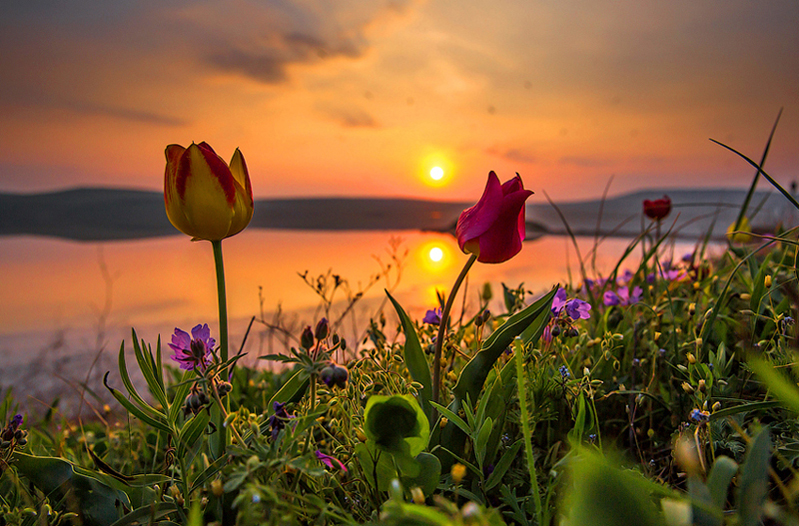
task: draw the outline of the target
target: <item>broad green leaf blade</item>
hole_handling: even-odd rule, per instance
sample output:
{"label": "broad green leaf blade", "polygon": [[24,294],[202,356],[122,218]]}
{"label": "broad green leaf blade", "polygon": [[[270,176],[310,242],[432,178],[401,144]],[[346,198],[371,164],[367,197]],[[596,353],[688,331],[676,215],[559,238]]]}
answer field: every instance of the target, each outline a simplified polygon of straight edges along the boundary
{"label": "broad green leaf blade", "polygon": [[414,477],[402,478],[403,486],[409,489],[417,486],[421,488],[425,496],[431,496],[435,491],[438,485],[441,473],[441,464],[438,458],[434,455],[426,452],[421,452],[415,459],[419,467],[419,473]]}
{"label": "broad green leaf blade", "polygon": [[716,458],[707,480],[707,485],[713,505],[720,510],[724,509],[725,504],[730,483],[738,470],[738,464],[730,458],[722,455]]}
{"label": "broad green leaf blade", "polygon": [[695,476],[690,476],[687,483],[688,488],[688,492],[691,498],[691,514],[693,518],[693,524],[696,526],[721,526],[723,516],[720,509],[714,509],[710,492],[707,486],[703,483]]}
{"label": "broad green leaf blade", "polygon": [[652,501],[650,493],[645,489],[646,483],[643,477],[628,470],[622,470],[611,465],[606,459],[584,450],[581,455],[572,462],[572,475],[573,487],[567,491],[566,504],[563,509],[568,515],[568,526],[588,525],[595,526],[664,526],[664,521]]}
{"label": "broad green leaf blade", "polygon": [[364,430],[368,440],[381,449],[392,454],[413,457],[421,453],[427,444],[429,436],[429,426],[427,417],[414,397],[409,395],[395,395],[391,396],[373,395],[368,399],[364,414]]}
{"label": "broad green leaf blade", "polygon": [[771,450],[771,442],[768,428],[763,428],[752,440],[746,459],[741,468],[740,485],[738,495],[739,521],[742,526],[757,526],[761,524],[760,518],[763,512],[763,506],[767,493],[768,472]]}
{"label": "broad green leaf blade", "polygon": [[550,292],[534,303],[512,316],[485,341],[481,349],[466,365],[459,376],[458,381],[453,391],[457,399],[464,401],[468,395],[473,400],[477,400],[489,371],[501,354],[505,351],[515,338],[528,329],[533,322],[543,325],[548,319],[552,300],[558,288],[553,288]]}
{"label": "broad green leaf blade", "polygon": [[300,401],[309,387],[309,379],[307,373],[301,369],[296,371],[277,392],[271,398],[266,409],[271,411],[275,402],[286,403],[296,403]]}
{"label": "broad green leaf blade", "polygon": [[79,474],[73,469],[73,465],[65,459],[53,457],[39,457],[15,452],[15,466],[18,471],[45,494],[56,499],[64,498],[66,489],[70,490],[76,506],[81,512],[84,526],[106,526],[118,520],[121,513],[121,507],[117,507],[117,503],[130,505],[125,494],[110,487],[91,475],[88,469]]}
{"label": "broad green leaf blade", "polygon": [[423,351],[413,323],[401,305],[390,294],[386,289],[386,294],[393,305],[397,313],[405,335],[404,356],[405,363],[413,380],[423,385],[420,395],[423,409],[427,415],[432,415],[429,402],[432,397],[432,382],[429,365]]}

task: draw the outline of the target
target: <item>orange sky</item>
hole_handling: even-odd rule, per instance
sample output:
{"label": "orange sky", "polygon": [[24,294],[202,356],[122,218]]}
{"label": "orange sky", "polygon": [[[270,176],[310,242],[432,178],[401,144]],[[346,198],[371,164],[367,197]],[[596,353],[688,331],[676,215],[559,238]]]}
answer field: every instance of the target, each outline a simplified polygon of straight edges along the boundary
{"label": "orange sky", "polygon": [[[0,26],[0,191],[36,191],[84,185],[161,188],[166,144],[206,140],[226,159],[239,146],[248,161],[256,196],[391,195],[468,200],[480,195],[488,170],[496,170],[504,180],[519,171],[529,188],[561,200],[598,196],[613,174],[612,194],[648,186],[748,186],[754,171],[733,155],[708,141],[712,136],[758,159],[778,110],[785,108],[766,169],[784,185],[799,176],[799,3],[792,1],[711,0],[687,1],[622,0],[617,2],[485,0],[288,1],[110,2],[97,0],[33,1],[6,4]],[[448,165],[447,184],[431,188],[423,177],[436,161]]]}

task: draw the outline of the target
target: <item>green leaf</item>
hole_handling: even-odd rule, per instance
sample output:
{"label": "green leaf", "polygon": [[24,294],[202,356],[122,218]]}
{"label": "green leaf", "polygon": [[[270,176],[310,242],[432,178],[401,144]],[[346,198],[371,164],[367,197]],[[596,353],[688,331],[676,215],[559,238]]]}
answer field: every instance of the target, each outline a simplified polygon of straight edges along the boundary
{"label": "green leaf", "polygon": [[519,450],[523,444],[523,440],[517,440],[502,456],[496,465],[494,470],[489,477],[485,485],[485,489],[487,492],[501,482],[505,474],[517,456]]}
{"label": "green leaf", "polygon": [[527,330],[534,322],[536,325],[535,330],[531,330],[529,334],[534,335],[538,330],[540,325],[541,331],[549,318],[552,299],[557,291],[557,286],[547,294],[526,308],[507,319],[484,343],[481,349],[466,365],[460,375],[453,391],[457,399],[464,401],[468,395],[472,400],[477,400],[489,371],[501,354],[505,351],[515,338]]}
{"label": "green leaf", "polygon": [[[200,411],[184,424],[179,433],[178,440],[177,454],[185,458],[187,452],[191,450],[195,444],[202,436],[210,421],[210,416],[209,411]],[[187,464],[190,464],[192,459],[186,459]]]}
{"label": "green leaf", "polygon": [[122,518],[113,523],[111,526],[133,526],[141,524],[147,524],[150,519],[159,519],[177,512],[178,508],[175,503],[167,502],[160,502],[144,506],[134,510],[127,514]]}
{"label": "green leaf", "polygon": [[573,526],[581,525],[604,526],[663,526],[664,520],[655,507],[646,488],[646,481],[638,474],[611,466],[607,460],[584,449],[579,458],[575,458],[572,464],[572,475],[573,487],[568,490],[563,510],[568,510],[568,525]]}
{"label": "green leaf", "polygon": [[394,466],[393,456],[378,449],[368,442],[357,444],[355,448],[355,454],[367,481],[380,491],[387,491],[392,480],[397,478],[397,472]]}
{"label": "green leaf", "polygon": [[720,510],[723,510],[727,499],[728,488],[739,467],[735,461],[724,455],[717,457],[711,469],[707,482],[707,486],[709,490],[712,504]]}
{"label": "green leaf", "polygon": [[767,493],[768,472],[770,457],[771,443],[768,428],[763,428],[752,440],[746,459],[741,468],[740,485],[738,495],[739,521],[742,526],[760,526],[760,518],[763,512],[763,506]]}
{"label": "green leaf", "polygon": [[785,405],[785,407],[798,414],[799,414],[799,388],[794,384],[785,379],[785,377],[776,371],[774,367],[768,362],[761,359],[750,359],[747,364],[768,387],[770,392]]}
{"label": "green leaf", "polygon": [[162,383],[162,379],[157,378],[157,367],[151,351],[142,340],[140,345],[135,330],[132,330],[133,343],[134,353],[140,369],[147,384],[150,392],[161,405],[165,412],[169,406]]}
{"label": "green leaf", "polygon": [[712,504],[712,500],[710,492],[707,486],[700,481],[697,476],[690,476],[687,482],[688,492],[691,498],[691,514],[693,518],[693,524],[696,526],[721,526],[723,517],[721,509],[716,509]]}
{"label": "green leaf", "polygon": [[[118,359],[119,372],[124,386],[131,398],[141,409],[141,411],[146,412],[151,418],[156,419],[165,418],[165,416],[146,402],[137,391],[130,378],[126,362],[124,350],[124,342],[121,343]],[[108,374],[106,374],[104,380],[107,378]],[[106,382],[106,387],[110,389]]]}
{"label": "green leaf", "polygon": [[420,487],[426,496],[431,496],[435,491],[438,485],[441,473],[441,464],[438,458],[434,455],[426,452],[423,452],[416,456],[415,460],[419,466],[419,474],[414,477],[406,477],[402,478],[402,484],[407,488]]}
{"label": "green leaf", "polygon": [[172,401],[169,407],[168,418],[169,423],[174,426],[183,407],[184,403],[192,384],[191,379],[196,375],[191,371],[185,371],[181,381],[178,386],[172,386],[175,390]]}
{"label": "green leaf", "polygon": [[300,401],[310,385],[310,381],[305,370],[301,369],[295,372],[271,398],[267,406],[268,410],[272,410],[274,402],[287,403],[296,403]]}
{"label": "green leaf", "polygon": [[22,453],[15,453],[14,457],[16,470],[46,495],[59,499],[65,498],[73,500],[82,513],[84,526],[108,526],[119,519],[121,508],[117,507],[118,503],[129,505],[129,501],[125,493],[114,489],[89,474],[89,470],[84,470],[80,473],[76,472],[73,465],[63,458],[33,456]]}
{"label": "green leaf", "polygon": [[155,417],[151,416],[125,397],[121,392],[111,387],[107,383],[107,379],[108,373],[106,373],[104,380],[104,384],[118,402],[134,416],[143,422],[155,428],[172,435],[172,430],[164,420],[162,415]]}
{"label": "green leaf", "polygon": [[415,398],[409,395],[394,395],[390,396],[374,395],[369,398],[364,413],[364,425],[366,437],[380,449],[395,454],[406,454],[412,457],[418,455],[425,448],[429,434],[429,426],[427,418]]}
{"label": "green leaf", "polygon": [[431,402],[432,406],[436,408],[442,415],[448,419],[448,424],[450,422],[464,432],[467,435],[471,434],[471,429],[468,424],[455,413],[451,410],[435,402]]}
{"label": "green leaf", "polygon": [[[771,254],[768,254],[760,265],[756,275],[753,277],[753,288],[750,300],[750,310],[756,315],[760,313],[763,296],[765,291],[765,277],[768,273]],[[754,262],[757,260],[751,259],[750,262]]]}
{"label": "green leaf", "polygon": [[412,321],[399,303],[392,296],[387,290],[385,292],[392,303],[397,313],[405,335],[404,356],[405,364],[413,380],[423,385],[420,394],[423,409],[428,416],[432,414],[429,403],[432,396],[432,382],[430,370],[426,357],[422,349],[419,339]]}
{"label": "green leaf", "polygon": [[486,446],[491,433],[493,429],[493,421],[489,416],[482,424],[475,440],[475,453],[479,464],[482,468],[486,455]]}

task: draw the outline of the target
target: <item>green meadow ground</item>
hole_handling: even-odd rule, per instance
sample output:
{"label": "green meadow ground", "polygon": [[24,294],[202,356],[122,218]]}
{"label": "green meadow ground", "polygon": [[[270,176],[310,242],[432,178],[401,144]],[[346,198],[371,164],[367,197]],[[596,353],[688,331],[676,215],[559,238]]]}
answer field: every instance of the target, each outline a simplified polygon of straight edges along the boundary
{"label": "green meadow ground", "polygon": [[[686,524],[796,524],[799,391],[796,385],[797,246],[795,233],[784,232],[729,248],[720,258],[708,259],[700,242],[692,255],[674,254],[668,238],[639,238],[603,283],[595,274],[590,287],[581,278],[564,292],[591,305],[590,318],[573,320],[564,309],[550,321],[552,294],[537,303],[523,287],[481,291],[480,303],[501,292],[506,307],[503,312],[456,312],[444,347],[440,406],[431,406],[409,345],[420,351],[429,367],[436,326],[404,317],[404,328],[380,316],[369,323],[366,349],[355,355],[332,333],[295,345],[294,361],[284,374],[238,367],[230,379],[231,392],[221,399],[228,412],[222,432],[215,426],[213,399],[187,399],[210,388],[194,374],[156,366],[158,348],[137,346],[127,357],[126,369],[143,368],[151,390],[138,401],[131,386],[111,385],[128,405],[84,422],[59,420],[54,412],[37,421],[5,428],[0,452],[2,525],[257,524]],[[497,349],[496,359],[483,365],[483,378],[466,397],[463,390],[476,357],[487,349]],[[326,386],[317,376],[332,360],[349,371],[346,384]],[[15,415],[15,400],[7,395],[0,410],[4,423]],[[385,396],[382,413],[367,403],[373,395]],[[220,457],[218,441],[226,434],[231,438]],[[624,301],[624,288],[635,301]]]}

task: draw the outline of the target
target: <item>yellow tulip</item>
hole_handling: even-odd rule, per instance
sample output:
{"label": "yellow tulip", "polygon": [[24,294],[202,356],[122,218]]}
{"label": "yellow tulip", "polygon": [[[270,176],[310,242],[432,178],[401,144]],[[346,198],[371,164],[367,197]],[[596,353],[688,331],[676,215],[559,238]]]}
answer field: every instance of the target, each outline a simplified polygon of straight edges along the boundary
{"label": "yellow tulip", "polygon": [[165,150],[166,162],[164,192],[166,213],[171,223],[179,230],[197,240],[218,241],[237,234],[249,224],[253,213],[253,201],[251,185],[245,161],[237,148],[229,165],[205,142],[198,144],[193,143],[187,148],[177,145],[169,145]]}

